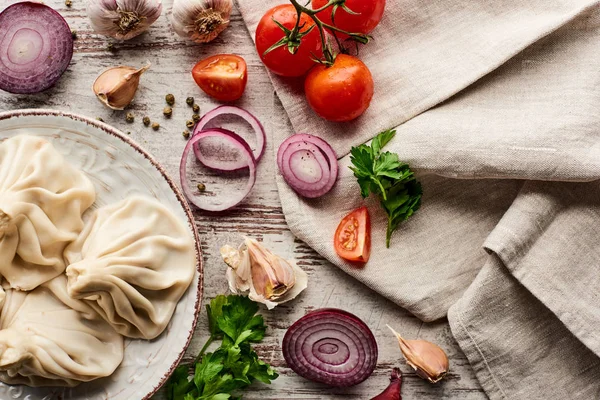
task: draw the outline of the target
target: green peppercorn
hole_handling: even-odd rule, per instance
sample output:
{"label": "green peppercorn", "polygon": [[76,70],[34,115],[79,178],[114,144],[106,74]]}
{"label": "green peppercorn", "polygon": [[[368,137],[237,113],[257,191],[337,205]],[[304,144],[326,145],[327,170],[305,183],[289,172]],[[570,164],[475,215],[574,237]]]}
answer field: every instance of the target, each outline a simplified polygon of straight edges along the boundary
{"label": "green peppercorn", "polygon": [[150,118],[148,116],[144,116],[142,121],[145,126],[149,126],[151,122]]}
{"label": "green peppercorn", "polygon": [[101,122],[105,122],[104,121],[101,117],[98,117],[95,119]]}
{"label": "green peppercorn", "polygon": [[194,113],[199,113],[200,109],[200,108],[197,104],[193,104],[192,108]]}
{"label": "green peppercorn", "polygon": [[186,139],[188,139],[190,136],[190,132],[186,130],[187,131],[183,131],[182,136]]}
{"label": "green peppercorn", "polygon": [[193,119],[194,123],[196,123],[200,120],[200,116],[197,114],[193,114],[192,117],[192,121]]}
{"label": "green peppercorn", "polygon": [[201,192],[206,190],[206,186],[202,183],[199,183],[197,186],[198,190],[201,191]]}
{"label": "green peppercorn", "polygon": [[187,121],[186,122],[186,127],[190,129],[194,127],[195,123],[193,120],[189,120]]}
{"label": "green peppercorn", "polygon": [[77,38],[77,32],[76,30],[72,30],[71,33],[73,41],[74,40],[78,39]]}
{"label": "green peppercorn", "polygon": [[152,124],[152,129],[156,131],[158,131],[160,127],[160,124],[155,122],[153,123]]}
{"label": "green peppercorn", "polygon": [[129,131],[126,132],[127,135],[131,135],[131,132]]}
{"label": "green peppercorn", "polygon": [[173,111],[171,107],[165,107],[163,110],[163,115],[167,118],[171,118],[172,114],[172,110]]}
{"label": "green peppercorn", "polygon": [[175,101],[175,98],[173,94],[167,94],[165,97],[166,103],[171,106],[174,105]]}
{"label": "green peppercorn", "polygon": [[133,113],[130,112],[126,114],[126,121],[129,123],[133,123],[135,118],[134,117]]}
{"label": "green peppercorn", "polygon": [[108,51],[112,52],[116,51],[116,49],[113,43],[108,43],[106,48],[107,48]]}
{"label": "green peppercorn", "polygon": [[192,106],[194,103],[194,98],[192,97],[187,97],[186,100],[187,105]]}

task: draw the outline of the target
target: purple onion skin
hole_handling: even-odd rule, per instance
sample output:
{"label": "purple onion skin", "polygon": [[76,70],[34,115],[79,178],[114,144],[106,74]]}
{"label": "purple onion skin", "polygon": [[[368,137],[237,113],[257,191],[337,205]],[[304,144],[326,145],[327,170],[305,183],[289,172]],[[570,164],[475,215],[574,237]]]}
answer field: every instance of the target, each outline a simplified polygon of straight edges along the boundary
{"label": "purple onion skin", "polygon": [[390,379],[390,383],[386,389],[380,394],[372,398],[371,400],[402,400],[401,394],[402,378],[402,374],[398,368],[394,368],[391,375]]}
{"label": "purple onion skin", "polygon": [[[20,2],[7,7],[0,15],[0,89],[14,94],[29,94],[41,92],[53,86],[66,70],[72,58],[73,52],[73,41],[71,31],[67,23],[61,15],[50,7],[39,3],[29,2]],[[9,33],[13,34],[23,29],[34,31],[43,39],[43,47],[35,60],[24,65],[12,63],[8,55],[13,36],[7,37]],[[40,59],[45,51],[47,55]]]}
{"label": "purple onion skin", "polygon": [[328,308],[314,311],[306,315],[297,321],[289,328],[284,337],[282,346],[283,354],[288,366],[299,375],[307,379],[336,387],[347,387],[356,385],[367,379],[373,372],[377,363],[378,350],[376,341],[371,331],[365,323],[353,314],[337,309]]}

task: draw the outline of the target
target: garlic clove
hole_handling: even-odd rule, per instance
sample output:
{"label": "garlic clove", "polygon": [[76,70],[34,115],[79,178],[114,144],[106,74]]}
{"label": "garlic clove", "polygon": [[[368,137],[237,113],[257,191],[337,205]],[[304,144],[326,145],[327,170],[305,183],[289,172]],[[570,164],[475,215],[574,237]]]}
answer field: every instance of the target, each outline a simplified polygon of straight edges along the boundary
{"label": "garlic clove", "polygon": [[150,64],[139,69],[127,66],[119,66],[107,69],[96,79],[93,85],[93,90],[99,100],[108,107],[115,110],[123,110],[126,106],[130,104],[134,97],[139,85],[141,75],[150,68]]}
{"label": "garlic clove", "polygon": [[291,265],[286,261],[275,255],[263,246],[254,240],[246,238],[245,243],[250,257],[252,278],[256,292],[269,300],[275,300],[283,295],[295,285],[295,275]]}
{"label": "garlic clove", "polygon": [[121,40],[127,40],[139,35],[147,30],[159,17],[162,11],[162,5],[161,0],[89,0],[87,8],[88,15],[92,27],[95,32]]}
{"label": "garlic clove", "polygon": [[246,238],[238,250],[228,245],[221,248],[221,254],[228,267],[226,276],[230,289],[233,293],[248,293],[249,298],[254,301],[265,304],[269,310],[280,304],[291,300],[298,296],[308,285],[308,275],[296,265],[276,255],[253,239]]}
{"label": "garlic clove", "polygon": [[173,28],[178,35],[192,40],[198,43],[206,43],[211,41],[217,37],[229,24],[233,4],[232,0],[174,0],[172,11],[172,24]]}
{"label": "garlic clove", "polygon": [[388,328],[397,336],[400,348],[407,362],[416,372],[418,376],[432,383],[437,383],[448,373],[449,367],[449,361],[445,352],[436,344],[423,340],[408,340],[404,338],[392,328],[388,324]]}

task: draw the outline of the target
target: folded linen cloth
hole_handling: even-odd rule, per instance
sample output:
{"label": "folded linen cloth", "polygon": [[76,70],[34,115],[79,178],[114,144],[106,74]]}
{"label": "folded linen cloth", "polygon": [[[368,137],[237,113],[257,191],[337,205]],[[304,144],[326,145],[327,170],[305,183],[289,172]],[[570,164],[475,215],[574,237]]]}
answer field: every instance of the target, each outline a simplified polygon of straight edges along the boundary
{"label": "folded linen cloth", "polygon": [[[299,197],[278,176],[278,187],[286,219],[293,233],[337,266],[427,322],[449,315],[452,330],[491,399],[545,399],[556,393],[565,393],[565,398],[600,398],[597,380],[600,365],[600,336],[594,331],[600,324],[600,257],[598,220],[600,205],[600,163],[600,0],[506,0],[499,2],[416,0],[388,0],[386,13],[373,42],[361,50],[361,57],[373,72],[376,93],[370,108],[359,120],[344,124],[328,123],[315,116],[306,103],[297,82],[271,77],[292,126],[273,132],[276,145],[293,131],[314,133],[328,140],[340,157],[340,179],[330,194],[311,201]],[[362,203],[347,153],[352,146],[369,140],[381,130],[397,126],[398,136],[386,147],[417,170],[425,191],[422,209],[392,236],[392,249],[385,249],[385,216],[373,198],[366,201],[372,216],[372,258],[364,269],[357,269],[336,257],[331,238],[341,218]],[[280,1],[237,0],[251,35],[264,11]]]}

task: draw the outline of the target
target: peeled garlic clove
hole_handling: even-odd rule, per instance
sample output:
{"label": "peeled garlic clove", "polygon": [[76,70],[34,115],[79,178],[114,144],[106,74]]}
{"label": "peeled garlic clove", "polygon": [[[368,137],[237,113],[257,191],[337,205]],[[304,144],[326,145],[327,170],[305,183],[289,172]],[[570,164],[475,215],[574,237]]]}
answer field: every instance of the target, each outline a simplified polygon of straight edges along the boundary
{"label": "peeled garlic clove", "polygon": [[449,361],[447,355],[440,347],[433,343],[423,340],[409,340],[405,339],[398,333],[388,325],[388,328],[395,334],[398,339],[400,348],[407,362],[416,372],[418,376],[432,383],[440,381],[448,373],[449,367]]}
{"label": "peeled garlic clove", "polygon": [[119,66],[110,68],[102,73],[96,80],[93,85],[93,90],[99,100],[111,109],[118,110],[123,110],[126,106],[130,104],[134,97],[139,85],[140,77],[145,71],[149,69],[150,65],[138,69],[126,66]]}
{"label": "peeled garlic clove", "polygon": [[122,40],[127,40],[139,35],[148,29],[159,17],[162,11],[162,5],[160,0],[89,0],[87,10],[91,25],[95,32]]}
{"label": "peeled garlic clove", "polygon": [[211,41],[217,37],[229,25],[232,8],[232,0],[174,0],[172,11],[172,25],[176,33],[182,37],[190,39],[198,43],[206,43]]}

